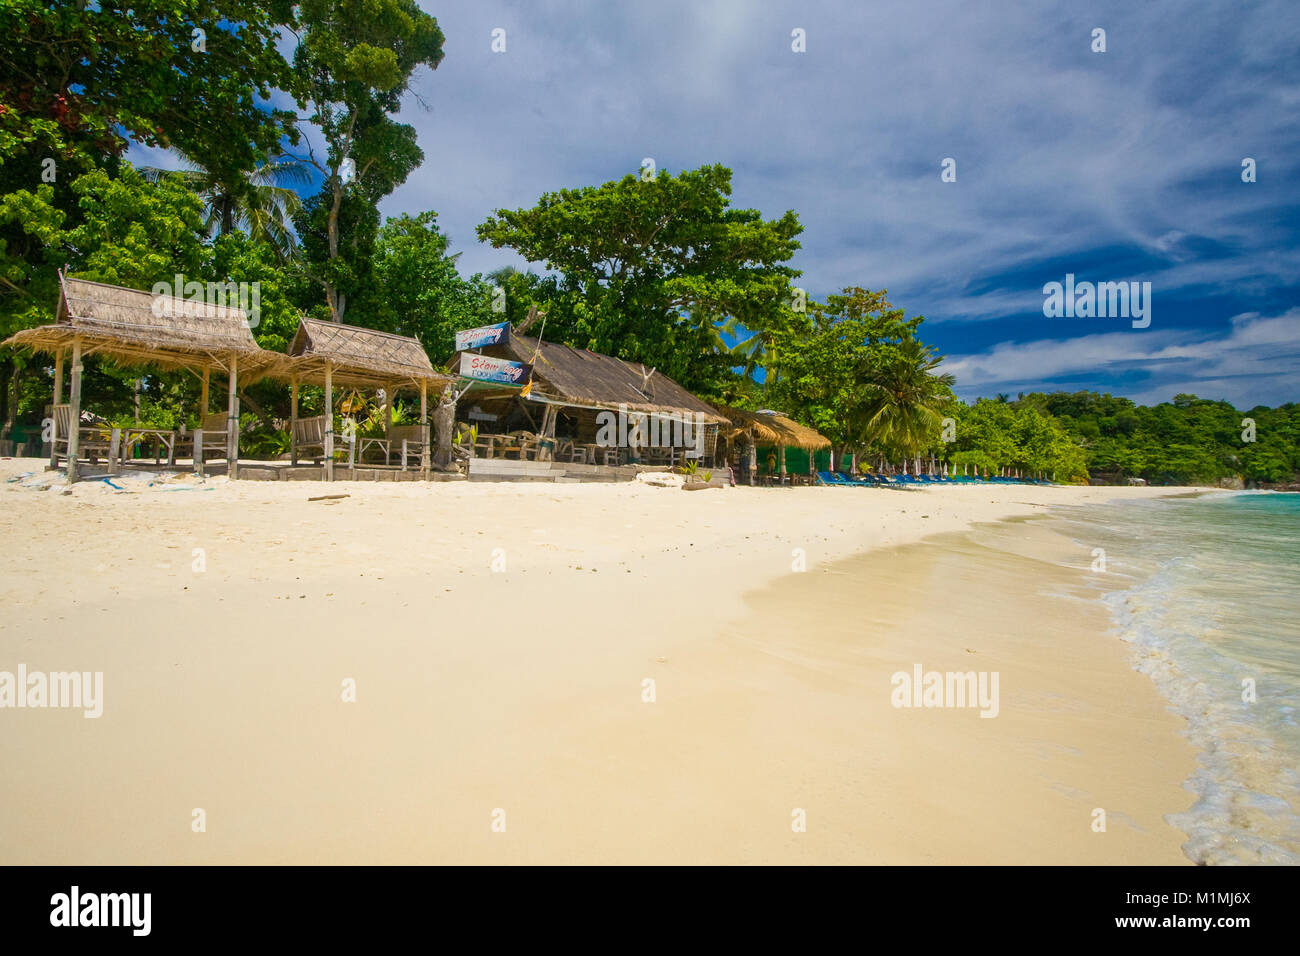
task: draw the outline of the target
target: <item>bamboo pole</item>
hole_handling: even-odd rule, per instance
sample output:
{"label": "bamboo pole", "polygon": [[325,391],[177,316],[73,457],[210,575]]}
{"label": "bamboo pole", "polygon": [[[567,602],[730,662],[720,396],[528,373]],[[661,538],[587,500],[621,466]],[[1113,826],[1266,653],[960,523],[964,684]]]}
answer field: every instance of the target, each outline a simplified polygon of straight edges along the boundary
{"label": "bamboo pole", "polygon": [[81,341],[79,337],[74,339],[72,348],[69,428],[67,458],[67,475],[69,483],[74,483],[77,479],[77,461],[79,449],[82,375],[82,358]]}

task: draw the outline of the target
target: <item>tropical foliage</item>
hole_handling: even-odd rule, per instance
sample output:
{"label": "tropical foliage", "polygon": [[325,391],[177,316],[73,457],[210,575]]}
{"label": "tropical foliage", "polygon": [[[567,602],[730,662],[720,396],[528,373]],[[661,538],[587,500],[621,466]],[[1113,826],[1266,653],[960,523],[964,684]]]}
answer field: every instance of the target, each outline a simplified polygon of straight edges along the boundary
{"label": "tropical foliage", "polygon": [[[504,320],[520,326],[537,310],[530,334],[644,363],[710,400],[747,409],[777,408],[828,436],[837,448],[875,466],[934,459],[958,468],[1053,474],[1064,480],[1215,482],[1226,478],[1285,484],[1300,472],[1300,408],[1237,410],[1227,404],[1184,395],[1154,407],[1088,392],[958,401],[940,356],[924,342],[924,319],[890,303],[886,292],[852,284],[820,301],[806,299],[792,264],[803,228],[794,210],[773,217],[731,206],[733,173],[723,165],[637,176],[544,193],[531,207],[497,210],[476,228],[478,240],[519,253],[527,266],[465,277],[433,210],[384,219],[377,208],[424,160],[413,128],[396,120],[417,70],[438,68],[445,40],[438,22],[411,0],[133,0],[130,5],[4,0],[0,18],[7,45],[0,55],[0,336],[53,319],[59,268],[99,281],[145,288],[181,273],[189,280],[259,284],[257,338],[264,347],[284,350],[302,313],[417,336],[436,363],[451,358],[454,331]],[[163,424],[195,421],[198,385],[192,376],[116,368],[90,357],[82,386],[89,405],[105,416]],[[0,410],[6,437],[18,426],[37,427],[49,398],[51,370],[41,361],[8,350],[0,355]],[[287,389],[269,379],[243,388],[250,450],[274,453],[283,445],[275,422],[289,411]],[[178,169],[135,168],[123,158],[130,144],[171,150]],[[299,401],[304,414],[323,413],[321,390],[304,386]],[[368,409],[362,428],[377,428],[387,409]]]}
{"label": "tropical foliage", "polygon": [[732,170],[717,164],[672,175],[665,170],[646,180],[632,174],[602,185],[544,194],[533,208],[498,211],[478,227],[478,237],[498,248],[507,247],[563,277],[553,288],[547,326],[553,339],[643,363],[698,391],[713,391],[730,375],[731,357],[717,348],[716,323],[730,318],[749,329],[762,329],[780,309],[798,272],[787,264],[799,246],[796,238],[803,230],[793,210],[774,220],[765,220],[758,211],[730,207]]}

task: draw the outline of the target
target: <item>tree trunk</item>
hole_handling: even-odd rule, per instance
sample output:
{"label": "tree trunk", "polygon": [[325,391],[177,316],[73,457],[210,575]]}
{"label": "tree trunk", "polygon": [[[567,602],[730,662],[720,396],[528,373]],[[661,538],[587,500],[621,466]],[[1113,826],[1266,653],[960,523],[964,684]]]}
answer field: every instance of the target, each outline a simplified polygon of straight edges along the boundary
{"label": "tree trunk", "polygon": [[270,428],[275,429],[275,422],[256,401],[253,400],[241,389],[238,394],[242,404],[247,405],[250,410],[256,415],[261,422]]}
{"label": "tree trunk", "polygon": [[[339,257],[339,216],[343,194],[342,182],[336,169],[333,179],[332,194],[332,204],[328,218],[328,243],[329,259],[333,261]],[[327,300],[330,308],[332,321],[338,323],[342,322],[346,304],[344,294],[335,288],[332,283],[326,282]]]}
{"label": "tree trunk", "polygon": [[16,412],[17,400],[16,381],[18,372],[17,363],[11,358],[7,358],[0,365],[0,369],[8,370],[8,385],[0,396],[0,413],[3,417],[4,424],[0,432],[0,440],[7,440],[11,435]]}
{"label": "tree trunk", "polygon": [[19,400],[20,381],[22,366],[18,361],[11,359],[6,363],[11,369],[7,385],[3,393],[4,409],[4,423],[0,433],[0,439],[8,440],[12,437]]}
{"label": "tree trunk", "polygon": [[435,436],[435,447],[434,464],[442,470],[450,466],[452,455],[452,435],[456,410],[456,401],[452,394],[452,390],[449,386],[444,391],[440,401],[433,414],[433,420]]}

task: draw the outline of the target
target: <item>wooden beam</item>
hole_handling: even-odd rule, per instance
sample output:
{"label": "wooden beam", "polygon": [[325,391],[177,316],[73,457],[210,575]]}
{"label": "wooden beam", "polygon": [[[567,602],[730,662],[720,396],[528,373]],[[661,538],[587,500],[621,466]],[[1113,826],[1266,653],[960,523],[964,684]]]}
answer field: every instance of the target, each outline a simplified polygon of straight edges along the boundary
{"label": "wooden beam", "polygon": [[79,449],[82,375],[82,358],[81,341],[79,337],[74,339],[72,349],[69,428],[67,458],[67,475],[70,483],[77,481],[77,460]]}
{"label": "wooden beam", "polygon": [[201,378],[200,410],[199,415],[201,426],[203,418],[207,415],[209,409],[209,396],[210,366],[204,366]]}

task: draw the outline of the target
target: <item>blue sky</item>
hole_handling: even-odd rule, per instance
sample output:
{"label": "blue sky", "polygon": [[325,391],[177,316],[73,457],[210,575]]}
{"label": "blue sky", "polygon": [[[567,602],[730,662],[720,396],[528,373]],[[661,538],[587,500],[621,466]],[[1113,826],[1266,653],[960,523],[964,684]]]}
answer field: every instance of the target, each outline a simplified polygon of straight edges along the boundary
{"label": "blue sky", "polygon": [[[417,128],[426,163],[381,206],[386,215],[435,209],[467,273],[523,263],[511,253],[478,244],[473,228],[497,208],[529,207],[544,191],[607,182],[637,169],[645,156],[671,172],[718,162],[733,168],[734,204],[775,216],[794,208],[806,228],[795,264],[814,298],[850,285],[888,289],[893,302],[927,318],[923,336],[945,353],[963,398],[1019,391],[1094,388],[1154,404],[1184,391],[1248,406],[1300,400],[1300,186],[1300,10],[1295,2],[1115,2],[1093,3],[847,2],[780,3],[757,0],[655,0],[651,2],[422,2],[447,34],[444,64],[416,76],[399,118]],[[1045,318],[1042,287],[1070,272],[1080,280],[1152,283],[1152,324],[1140,330],[1121,318]],[[957,182],[940,182],[940,163],[955,158]],[[1257,161],[1257,182],[1240,181],[1245,157]],[[491,52],[493,29],[506,30],[506,53]],[[1106,30],[1106,53],[1092,52],[1094,28]],[[806,53],[790,49],[795,27],[806,33]]]}

